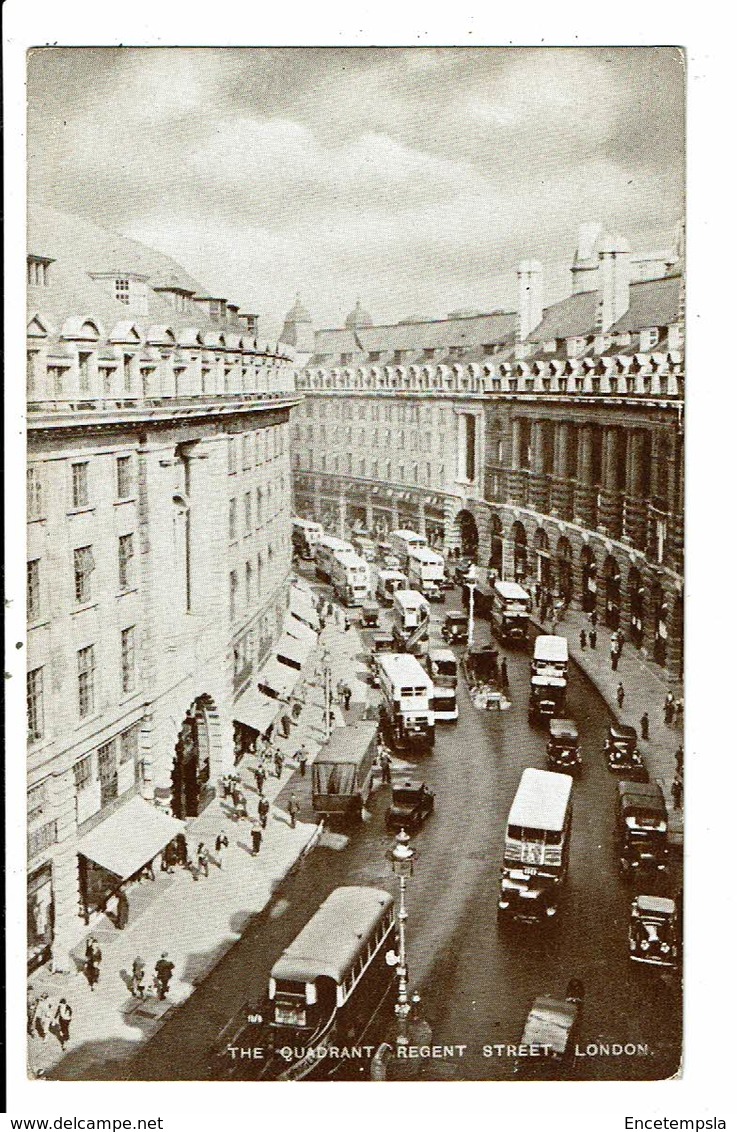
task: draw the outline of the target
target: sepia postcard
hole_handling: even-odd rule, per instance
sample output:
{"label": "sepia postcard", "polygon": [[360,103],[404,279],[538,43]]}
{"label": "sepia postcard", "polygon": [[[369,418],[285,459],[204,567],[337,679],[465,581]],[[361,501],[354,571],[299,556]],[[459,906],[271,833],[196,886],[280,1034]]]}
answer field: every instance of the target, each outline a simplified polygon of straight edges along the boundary
{"label": "sepia postcard", "polygon": [[25,54],[27,156],[26,303],[26,1075],[37,1082],[663,1082],[683,1075],[684,971],[684,589],[686,281],[686,50],[678,46],[206,46],[50,46],[42,38]]}

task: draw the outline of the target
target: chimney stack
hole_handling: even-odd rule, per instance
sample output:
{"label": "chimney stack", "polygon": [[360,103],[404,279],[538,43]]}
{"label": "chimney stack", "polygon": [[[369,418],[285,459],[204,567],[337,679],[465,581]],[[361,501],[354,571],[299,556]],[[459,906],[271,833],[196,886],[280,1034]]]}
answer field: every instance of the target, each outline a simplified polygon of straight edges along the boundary
{"label": "chimney stack", "polygon": [[520,343],[524,342],[536,327],[540,325],[543,316],[542,293],[542,265],[536,260],[527,260],[520,263],[517,271],[518,283],[518,339]]}
{"label": "chimney stack", "polygon": [[597,254],[597,243],[602,233],[602,226],[598,223],[585,223],[579,226],[578,244],[571,269],[572,279],[572,295],[597,290],[599,264]]}
{"label": "chimney stack", "polygon": [[598,255],[599,263],[599,285],[600,291],[597,321],[597,329],[604,333],[610,329],[624,314],[629,309],[629,291],[631,279],[631,251],[627,242],[619,237],[607,238],[600,242]]}

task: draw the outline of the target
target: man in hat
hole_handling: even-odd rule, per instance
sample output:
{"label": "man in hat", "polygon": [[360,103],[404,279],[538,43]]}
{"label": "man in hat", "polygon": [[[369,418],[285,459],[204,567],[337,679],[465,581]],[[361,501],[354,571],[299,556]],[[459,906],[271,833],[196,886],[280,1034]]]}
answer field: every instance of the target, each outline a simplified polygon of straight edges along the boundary
{"label": "man in hat", "polygon": [[170,960],[166,951],[164,951],[155,966],[158,998],[163,1001],[167,996],[175,965]]}

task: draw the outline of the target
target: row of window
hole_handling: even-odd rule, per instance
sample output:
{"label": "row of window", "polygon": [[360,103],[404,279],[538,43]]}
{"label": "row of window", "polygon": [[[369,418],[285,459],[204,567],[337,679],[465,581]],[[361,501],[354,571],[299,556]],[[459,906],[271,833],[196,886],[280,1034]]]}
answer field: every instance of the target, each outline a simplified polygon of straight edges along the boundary
{"label": "row of window", "polygon": [[[95,645],[89,645],[77,651],[77,706],[79,718],[83,719],[95,714],[96,675]],[[29,742],[37,742],[44,738],[46,725],[44,690],[44,665],[27,672],[27,710]],[[136,663],[136,626],[130,626],[120,631],[120,692],[124,695],[134,692],[137,686]]]}
{"label": "row of window", "polygon": [[[73,555],[74,587],[75,605],[87,605],[93,601],[93,575],[95,568],[95,561],[92,545],[75,548]],[[44,614],[41,579],[41,559],[32,559],[27,562],[27,616],[30,623],[38,621]],[[134,549],[133,534],[129,533],[118,537],[118,587],[121,592],[126,592],[133,588],[135,583],[134,570]]]}
{"label": "row of window", "polygon": [[[247,561],[242,572],[236,567],[229,572],[229,615],[231,623],[239,619],[239,612],[250,605],[252,600],[259,600],[262,595],[264,580],[264,571],[267,571],[267,579],[273,579],[273,571],[276,566],[276,556],[285,554],[290,537],[283,532],[273,544],[269,542],[265,553],[259,552],[256,559],[255,578],[252,561]],[[241,600],[238,599],[243,582]]]}
{"label": "row of window", "polygon": [[[286,481],[284,473],[281,473],[278,480],[274,484],[268,483],[265,488],[258,485],[254,493],[250,491],[243,495],[242,511],[243,519],[243,537],[253,534],[255,521],[255,529],[259,530],[265,524],[270,523],[285,510],[286,496]],[[229,501],[229,540],[234,543],[239,537],[239,527],[238,520],[239,506],[237,497],[232,497]],[[281,506],[274,510],[274,496]],[[252,501],[255,497],[255,515]]]}
{"label": "row of window", "polygon": [[227,442],[228,474],[237,474],[238,470],[246,471],[283,456],[286,451],[286,424],[270,428],[246,433],[241,436],[229,436]]}
{"label": "row of window", "polygon": [[[403,429],[396,430],[386,429],[383,436],[385,446],[397,450],[404,450],[407,446],[410,450],[429,452],[435,447],[439,452],[444,447],[444,436],[440,431],[433,433],[430,429],[422,433],[416,430],[408,433]],[[355,437],[352,426],[343,427],[337,425],[332,428],[332,446],[357,444],[360,448],[370,443],[373,448],[379,447],[381,437],[380,429],[375,428],[368,439],[367,429],[356,430]],[[303,442],[302,428],[304,427],[304,441],[310,445],[316,438],[327,446],[327,427],[321,424],[318,429],[310,425],[304,426],[294,425],[294,438],[295,446]]]}
{"label": "row of window", "polygon": [[307,418],[316,417],[347,421],[354,419],[392,422],[403,424],[420,424],[423,420],[427,425],[435,421],[436,425],[440,425],[447,415],[447,411],[441,407],[412,404],[398,404],[386,401],[382,403],[376,400],[359,399],[357,405],[351,398],[336,398],[335,400],[323,397],[308,397],[301,408],[292,415],[294,420],[302,411]]}
{"label": "row of window", "polygon": [[77,760],[73,766],[77,823],[80,824],[115,800],[118,796],[134,784],[138,768],[139,726],[135,724],[105,743],[95,751]]}
{"label": "row of window", "polygon": [[[89,461],[76,461],[71,464],[70,479],[70,505],[72,510],[81,510],[93,506]],[[29,520],[44,518],[46,513],[46,499],[43,464],[33,464],[27,468],[27,507]],[[135,490],[135,470],[133,455],[122,455],[115,459],[115,485],[116,499],[120,501],[133,499]]]}
{"label": "row of window", "polygon": [[377,460],[369,461],[362,457],[354,460],[352,453],[336,454],[329,458],[325,454],[315,457],[311,449],[304,453],[294,452],[294,469],[303,468],[327,473],[353,475],[378,481],[420,484],[430,486],[436,483],[442,485],[445,481],[445,467],[443,463],[437,465],[432,462],[414,462],[410,465],[396,464],[391,461],[381,462]]}

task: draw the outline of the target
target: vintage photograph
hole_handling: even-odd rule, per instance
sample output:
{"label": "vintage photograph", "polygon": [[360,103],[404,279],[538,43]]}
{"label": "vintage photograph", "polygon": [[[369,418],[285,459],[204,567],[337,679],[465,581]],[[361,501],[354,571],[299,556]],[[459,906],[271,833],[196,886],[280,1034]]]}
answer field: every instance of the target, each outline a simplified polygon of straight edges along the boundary
{"label": "vintage photograph", "polygon": [[660,1081],[681,1074],[683,993],[684,661],[685,52],[679,47],[36,47],[27,54],[27,1074],[34,1081]]}

